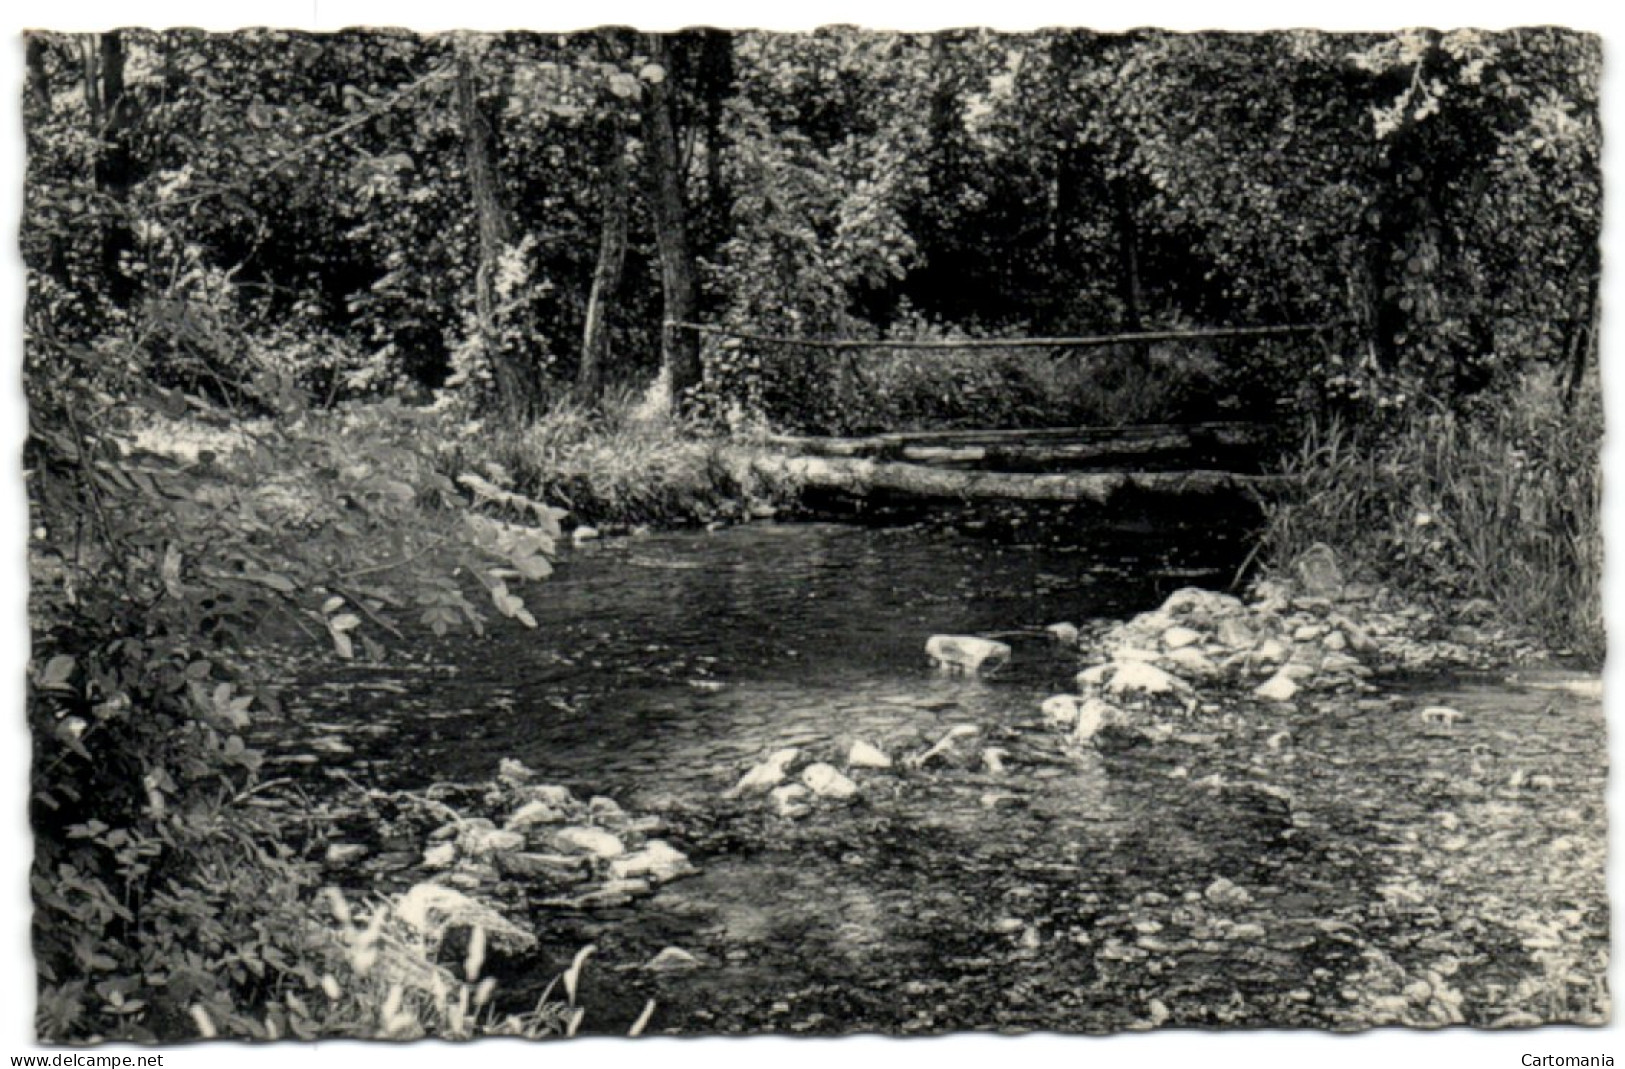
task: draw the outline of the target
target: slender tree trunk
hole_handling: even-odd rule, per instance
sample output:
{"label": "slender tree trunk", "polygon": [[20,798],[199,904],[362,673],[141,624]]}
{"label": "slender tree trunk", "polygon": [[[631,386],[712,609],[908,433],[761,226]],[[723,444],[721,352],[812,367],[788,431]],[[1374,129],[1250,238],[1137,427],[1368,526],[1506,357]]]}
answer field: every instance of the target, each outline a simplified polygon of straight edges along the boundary
{"label": "slender tree trunk", "polygon": [[1596,254],[1594,249],[1587,259],[1591,264],[1587,279],[1581,318],[1571,326],[1568,342],[1568,371],[1565,393],[1567,401],[1572,404],[1583,381],[1586,368],[1597,348],[1597,338],[1596,334],[1599,282],[1600,276],[1595,264]]}
{"label": "slender tree trunk", "polygon": [[628,170],[626,162],[626,136],[618,115],[612,115],[609,142],[602,168],[601,191],[603,207],[598,256],[588,301],[578,373],[578,387],[585,397],[596,400],[601,393],[608,350],[607,313],[620,283],[626,245],[628,214]]}
{"label": "slender tree trunk", "polygon": [[499,405],[516,418],[529,412],[532,393],[526,370],[514,366],[510,354],[504,353],[500,343],[495,285],[501,254],[511,241],[512,231],[500,194],[489,128],[478,107],[476,77],[473,60],[466,53],[457,59],[456,98],[464,136],[465,160],[477,222],[479,249],[475,281],[477,328],[482,348],[492,370]]}
{"label": "slender tree trunk", "polygon": [[1123,331],[1135,331],[1141,328],[1143,313],[1143,299],[1138,246],[1138,232],[1130,192],[1119,183],[1113,190],[1114,213],[1118,248],[1119,293],[1124,309]]}
{"label": "slender tree trunk", "polygon": [[[686,405],[688,392],[700,383],[702,375],[698,338],[694,332],[674,327],[673,323],[692,320],[696,299],[696,272],[690,239],[674,114],[670,77],[645,85],[643,114],[645,146],[653,195],[654,218],[664,301],[662,340],[663,363],[674,407]],[[670,56],[665,37],[654,33],[646,39],[651,60],[670,73]]]}
{"label": "slender tree trunk", "polygon": [[733,35],[729,30],[701,30],[700,74],[703,102],[708,228],[707,245],[714,249],[726,239],[732,204],[732,196],[722,172],[724,104],[734,91],[735,75],[733,52]]}
{"label": "slender tree trunk", "polygon": [[127,306],[134,295],[134,281],[122,268],[123,258],[135,248],[126,212],[130,186],[132,159],[129,144],[129,132],[133,116],[131,103],[126,96],[124,75],[126,58],[123,37],[119,30],[100,35],[96,65],[97,103],[91,113],[100,145],[95,168],[96,187],[112,201],[113,214],[102,235],[101,266],[111,299],[119,306]]}

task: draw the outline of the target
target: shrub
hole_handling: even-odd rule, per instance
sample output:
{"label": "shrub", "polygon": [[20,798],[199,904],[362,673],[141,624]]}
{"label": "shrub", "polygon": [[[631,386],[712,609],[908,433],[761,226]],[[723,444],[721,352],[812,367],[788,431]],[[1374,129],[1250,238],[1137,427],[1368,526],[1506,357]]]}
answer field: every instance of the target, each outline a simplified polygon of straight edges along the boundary
{"label": "shrub", "polygon": [[1301,483],[1290,499],[1272,505],[1265,542],[1268,557],[1284,563],[1318,540],[1336,546],[1375,575],[1413,591],[1489,599],[1511,619],[1529,627],[1554,644],[1599,659],[1604,641],[1601,608],[1600,454],[1602,411],[1600,391],[1593,381],[1571,399],[1558,386],[1551,372],[1531,372],[1507,394],[1484,399],[1466,413],[1410,407],[1390,422],[1355,431],[1335,422],[1313,427],[1302,451],[1288,466]]}

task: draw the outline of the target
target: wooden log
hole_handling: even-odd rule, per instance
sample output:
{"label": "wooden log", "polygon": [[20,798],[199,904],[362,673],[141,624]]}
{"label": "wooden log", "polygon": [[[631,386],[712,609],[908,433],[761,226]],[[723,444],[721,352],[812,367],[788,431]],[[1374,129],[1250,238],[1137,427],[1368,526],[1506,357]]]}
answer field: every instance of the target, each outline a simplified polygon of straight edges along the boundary
{"label": "wooden log", "polygon": [[1031,474],[959,470],[857,458],[786,456],[764,453],[753,460],[758,471],[808,487],[866,495],[876,493],[959,500],[1006,500],[1105,503],[1112,495],[1126,490],[1171,495],[1279,488],[1290,481],[1284,476],[1243,475],[1224,471],[1122,472]]}
{"label": "wooden log", "polygon": [[1012,456],[1028,455],[1042,460],[1046,449],[1053,449],[1058,457],[1116,454],[1141,454],[1189,449],[1199,445],[1237,448],[1258,445],[1266,439],[1270,429],[1255,423],[1211,423],[1186,425],[1167,424],[1114,427],[1083,427],[999,430],[970,430],[886,433],[865,437],[776,436],[770,442],[785,451],[799,454],[844,457],[871,456],[899,456],[911,459],[976,459],[975,449]]}

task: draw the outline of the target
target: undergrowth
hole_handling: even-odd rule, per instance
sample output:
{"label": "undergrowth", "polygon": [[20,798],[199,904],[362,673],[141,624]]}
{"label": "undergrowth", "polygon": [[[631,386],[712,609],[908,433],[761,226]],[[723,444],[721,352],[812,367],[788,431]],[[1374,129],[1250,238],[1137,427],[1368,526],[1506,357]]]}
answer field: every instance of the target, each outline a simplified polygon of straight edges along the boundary
{"label": "undergrowth", "polygon": [[767,479],[725,438],[709,435],[696,425],[645,404],[639,394],[628,389],[592,407],[568,398],[557,401],[535,419],[522,423],[496,416],[459,428],[443,460],[450,469],[482,471],[496,483],[566,509],[574,523],[597,525],[678,525],[734,520],[785,501],[788,489]]}
{"label": "undergrowth", "polygon": [[1605,646],[1601,602],[1602,545],[1600,529],[1602,400],[1594,380],[1569,399],[1549,374],[1530,374],[1505,396],[1466,412],[1414,409],[1385,425],[1356,431],[1335,421],[1314,425],[1287,470],[1300,481],[1291,497],[1271,505],[1264,543],[1266,559],[1284,566],[1316,541],[1331,545],[1366,573],[1414,594],[1487,599],[1509,620],[1531,629],[1554,647],[1599,663]]}

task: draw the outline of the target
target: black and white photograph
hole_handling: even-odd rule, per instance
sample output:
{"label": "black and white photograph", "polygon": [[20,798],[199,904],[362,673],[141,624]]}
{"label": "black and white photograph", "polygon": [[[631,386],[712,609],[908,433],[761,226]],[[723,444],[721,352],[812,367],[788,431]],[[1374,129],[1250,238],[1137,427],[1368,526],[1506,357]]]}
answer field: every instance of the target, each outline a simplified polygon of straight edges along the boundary
{"label": "black and white photograph", "polygon": [[1229,1033],[1337,1036],[1493,1035],[1468,1065],[1612,1065],[1604,569],[1604,35],[1530,9],[1521,20],[1315,28],[1313,11],[1266,26],[1091,24],[1087,8],[1010,29],[996,17],[731,22],[667,11],[637,23],[539,6],[498,25],[270,21],[201,29],[134,6],[54,26],[49,6],[25,13],[9,105],[17,142],[11,438],[16,822],[13,1050],[195,1054],[443,1040],[433,1058],[535,1058],[595,1037],[606,1056],[710,1064],[705,1045],[640,1046],[659,1037],[1063,1035],[1058,1064],[1135,1060],[1171,1031],[1194,1059]]}

